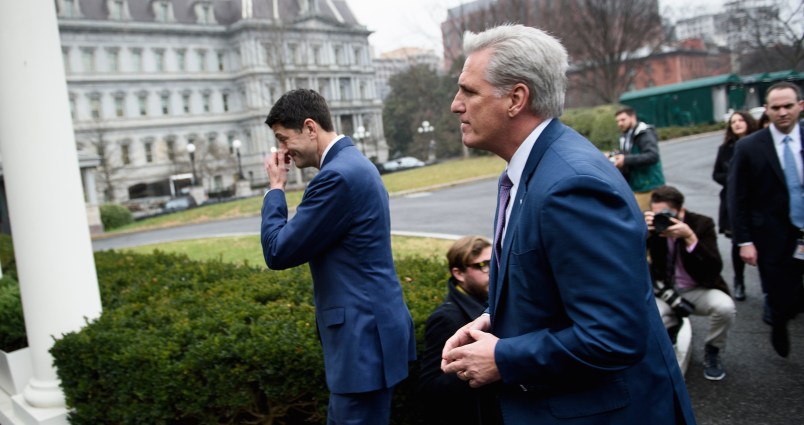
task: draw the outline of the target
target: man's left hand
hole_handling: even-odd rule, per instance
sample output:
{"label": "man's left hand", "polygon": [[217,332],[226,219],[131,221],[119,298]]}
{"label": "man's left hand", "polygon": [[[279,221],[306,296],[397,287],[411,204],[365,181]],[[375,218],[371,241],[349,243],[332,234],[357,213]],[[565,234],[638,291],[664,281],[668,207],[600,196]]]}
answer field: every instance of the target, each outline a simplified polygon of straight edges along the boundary
{"label": "man's left hand", "polygon": [[690,246],[697,242],[697,237],[688,224],[676,218],[669,218],[673,224],[660,234],[662,236],[677,239],[684,239],[687,246]]}
{"label": "man's left hand", "polygon": [[442,364],[442,368],[445,373],[456,373],[459,379],[467,381],[472,388],[477,388],[498,381],[501,377],[494,358],[495,348],[499,338],[489,333],[474,329],[469,332],[475,342],[452,349],[445,356],[451,360],[448,364]]}

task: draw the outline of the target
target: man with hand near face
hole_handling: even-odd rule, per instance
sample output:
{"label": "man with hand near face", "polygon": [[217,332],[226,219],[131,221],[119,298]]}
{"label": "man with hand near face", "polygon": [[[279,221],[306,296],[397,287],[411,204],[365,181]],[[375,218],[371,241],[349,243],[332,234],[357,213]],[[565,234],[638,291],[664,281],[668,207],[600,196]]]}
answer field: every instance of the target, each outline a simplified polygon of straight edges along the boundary
{"label": "man with hand near face", "polygon": [[[330,393],[327,424],[389,424],[392,387],[408,376],[408,361],[415,359],[415,338],[411,316],[403,299],[391,252],[388,194],[375,166],[359,152],[348,137],[336,134],[326,100],[313,90],[299,89],[284,94],[271,109],[266,122],[275,135],[280,149],[266,158],[265,165],[270,181],[270,189],[265,196],[262,209],[261,241],[265,262],[270,269],[280,270],[308,263],[313,281],[316,322],[324,354],[326,380]],[[300,168],[313,167],[321,170],[309,183],[293,218],[289,221],[285,190],[290,159]]]}

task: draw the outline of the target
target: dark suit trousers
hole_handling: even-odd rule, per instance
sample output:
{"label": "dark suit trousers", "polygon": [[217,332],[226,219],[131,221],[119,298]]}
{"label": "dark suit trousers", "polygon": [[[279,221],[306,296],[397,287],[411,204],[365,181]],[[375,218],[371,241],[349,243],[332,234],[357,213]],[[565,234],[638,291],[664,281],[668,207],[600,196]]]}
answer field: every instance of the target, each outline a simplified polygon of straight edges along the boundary
{"label": "dark suit trousers", "polygon": [[390,420],[390,413],[393,388],[389,388],[363,393],[341,394],[331,393],[329,399],[327,425],[387,425]]}
{"label": "dark suit trousers", "polygon": [[[799,232],[791,227],[785,240],[783,246],[763,250],[761,246],[757,246],[758,256],[758,267],[762,284],[767,293],[767,298],[774,322],[779,321],[787,321],[791,319],[798,313],[804,311],[804,261],[794,259],[793,254],[796,248]],[[769,251],[774,251],[769,255]]]}

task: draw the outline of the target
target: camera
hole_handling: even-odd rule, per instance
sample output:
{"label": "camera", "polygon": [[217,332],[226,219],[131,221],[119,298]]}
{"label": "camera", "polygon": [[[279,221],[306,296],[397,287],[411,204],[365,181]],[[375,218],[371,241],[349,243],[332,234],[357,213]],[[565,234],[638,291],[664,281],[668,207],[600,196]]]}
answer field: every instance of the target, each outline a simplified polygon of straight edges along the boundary
{"label": "camera", "polygon": [[664,209],[659,212],[655,213],[653,220],[653,226],[656,233],[661,233],[674,224],[671,218],[677,218],[677,214],[669,209]]}
{"label": "camera", "polygon": [[686,317],[693,313],[695,309],[695,305],[691,302],[683,298],[670,286],[664,286],[660,288],[655,288],[654,292],[656,296],[666,302],[672,309],[675,314],[680,318]]}
{"label": "camera", "polygon": [[619,155],[622,153],[618,150],[614,150],[610,151],[607,151],[606,154],[610,162],[614,163],[616,161],[615,156]]}

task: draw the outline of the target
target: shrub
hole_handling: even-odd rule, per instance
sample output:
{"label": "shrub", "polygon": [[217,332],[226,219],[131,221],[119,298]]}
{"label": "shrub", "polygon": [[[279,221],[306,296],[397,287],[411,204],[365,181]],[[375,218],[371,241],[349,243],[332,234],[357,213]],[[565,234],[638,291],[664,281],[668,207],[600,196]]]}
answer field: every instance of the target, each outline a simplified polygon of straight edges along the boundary
{"label": "shrub", "polygon": [[101,219],[105,230],[109,230],[120,227],[133,222],[133,218],[132,214],[125,206],[117,204],[104,204],[100,206]]}
{"label": "shrub", "polygon": [[27,346],[27,339],[23,314],[20,295],[20,290],[18,282],[5,274],[0,280],[0,350],[7,352],[12,352]]}
{"label": "shrub", "polygon": [[[183,256],[156,252],[150,256],[102,251],[95,255],[104,313],[79,332],[69,333],[55,343],[52,352],[71,413],[71,424],[117,423],[124,424],[146,423],[150,424],[323,423],[328,397],[324,377],[323,358],[316,332],[309,267],[305,266],[278,272],[217,262],[194,262]],[[446,266],[443,261],[416,258],[398,261],[397,270],[413,319],[420,351],[422,347],[425,320],[445,295]],[[417,423],[415,394],[417,365],[411,365],[411,376],[395,393],[395,422]]]}
{"label": "shrub", "polygon": [[603,151],[614,150],[618,144],[620,132],[616,125],[616,121],[614,115],[618,105],[603,105],[592,108],[579,108],[569,109],[565,111],[561,118],[562,122],[574,129],[592,142],[597,147]]}

